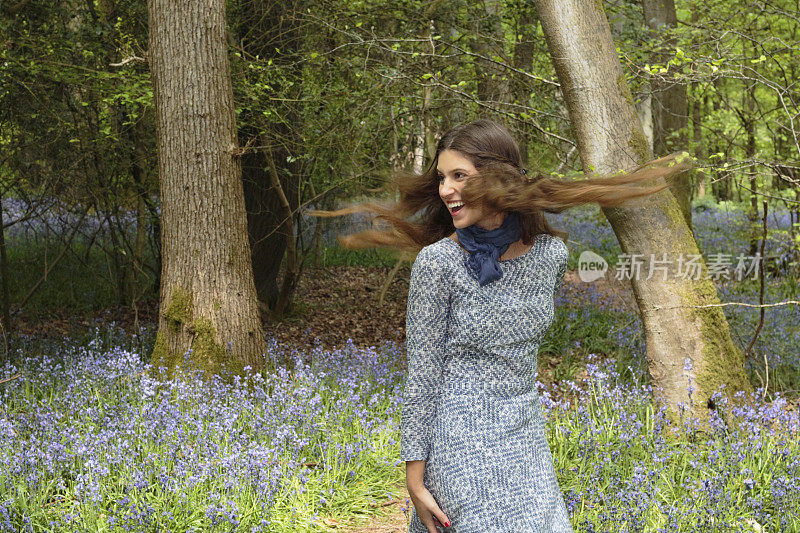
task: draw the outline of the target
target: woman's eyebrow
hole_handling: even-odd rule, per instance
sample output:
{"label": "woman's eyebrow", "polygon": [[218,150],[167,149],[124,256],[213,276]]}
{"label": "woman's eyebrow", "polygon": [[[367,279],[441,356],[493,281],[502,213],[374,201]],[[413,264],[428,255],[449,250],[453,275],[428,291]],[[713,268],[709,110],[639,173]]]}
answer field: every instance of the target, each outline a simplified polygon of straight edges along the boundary
{"label": "woman's eyebrow", "polygon": [[[452,169],[451,172],[462,172],[466,173],[467,172],[465,169],[459,168],[454,168],[456,169]],[[443,172],[441,170],[437,169],[437,173],[439,174],[443,174]]]}

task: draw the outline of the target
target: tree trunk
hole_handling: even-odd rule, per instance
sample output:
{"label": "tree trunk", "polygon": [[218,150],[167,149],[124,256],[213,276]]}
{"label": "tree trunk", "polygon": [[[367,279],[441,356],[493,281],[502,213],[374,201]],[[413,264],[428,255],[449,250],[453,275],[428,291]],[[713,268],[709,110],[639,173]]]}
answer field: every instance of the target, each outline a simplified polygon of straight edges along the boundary
{"label": "tree trunk", "polygon": [[502,8],[503,4],[501,0],[485,0],[480,19],[477,21],[478,31],[471,44],[472,52],[482,57],[474,59],[477,81],[477,97],[491,110],[489,114],[495,119],[504,123],[508,122],[506,115],[508,111],[507,105],[511,100],[511,93],[508,75],[504,68],[489,60],[496,56],[503,58],[505,54],[503,49],[504,37],[502,27]]}
{"label": "tree trunk", "polygon": [[136,232],[133,250],[128,292],[131,297],[130,304],[134,306],[143,292],[140,281],[144,272],[145,259],[144,257],[147,240],[148,218],[148,210],[147,203],[148,197],[146,155],[140,129],[143,122],[139,120],[137,125],[127,130],[128,139],[130,143],[130,170],[133,183],[133,187],[136,197]]}
{"label": "tree trunk", "polygon": [[[694,415],[707,422],[707,406],[712,392],[724,384],[726,394],[752,389],[745,372],[743,354],[732,342],[725,317],[720,307],[695,308],[700,305],[720,303],[712,280],[680,276],[675,267],[679,258],[690,259],[693,253],[699,257],[698,248],[673,195],[665,190],[643,200],[635,207],[604,208],[603,212],[610,222],[624,253],[644,258],[666,259],[668,275],[663,281],[657,272],[645,280],[651,262],[644,262],[641,275],[632,275],[632,286],[644,324],[649,372],[654,389],[663,388],[655,394],[657,402],[666,403],[672,421],[677,421],[679,403],[683,402]],[[651,159],[601,3],[576,0],[536,0],[543,31],[561,86],[585,171],[605,173],[628,169]],[[701,276],[708,274],[700,257]],[[691,363],[691,370],[684,372],[685,359]],[[688,377],[693,388],[690,402]]]}
{"label": "tree trunk", "polygon": [[[757,252],[761,235],[760,229],[758,224],[759,220],[758,192],[757,171],[756,164],[753,161],[749,166],[750,209],[748,210],[749,232],[749,255],[754,257]],[[755,119],[752,114],[748,114],[747,118],[744,119],[744,126],[747,137],[747,142],[745,150],[746,157],[752,161],[755,156],[756,147],[755,130]]]}
{"label": "tree trunk", "polygon": [[[705,100],[705,91],[701,92],[701,87],[700,82],[693,82],[691,86],[691,105],[693,152],[700,161],[705,161],[707,156],[705,142],[702,135],[702,126],[703,108]],[[705,173],[701,170],[695,170],[695,180],[698,199],[706,196],[706,182]],[[698,10],[693,8],[691,15],[691,21],[694,25],[699,19]]]}
{"label": "tree trunk", "polygon": [[[656,156],[662,156],[676,151],[685,150],[687,146],[686,137],[686,130],[688,122],[688,112],[687,93],[685,85],[674,80],[666,81],[651,79],[651,86],[653,93],[653,149]],[[646,25],[656,33],[677,26],[677,19],[674,0],[641,0]],[[686,172],[670,181],[670,190],[676,198],[690,229],[692,225],[691,214],[691,196],[690,173]],[[654,59],[661,64],[666,64],[674,52],[675,44],[674,39],[666,39],[663,44],[662,50]]]}
{"label": "tree trunk", "polygon": [[[436,142],[432,131],[433,121],[430,108],[431,108],[433,92],[432,82],[429,80],[423,84],[422,91],[422,105],[419,117],[419,129],[416,136],[416,142],[414,150],[414,162],[413,169],[415,174],[421,174],[424,170],[424,165],[426,156],[432,159],[435,154]],[[432,37],[434,29],[434,23],[432,19],[427,26],[422,38],[428,41],[429,51],[432,56],[435,52],[434,42]],[[430,72],[432,67],[430,58],[427,58],[424,63],[426,72]]]}
{"label": "tree trunk", "polygon": [[653,113],[652,114],[653,104],[652,91],[648,89],[649,94],[645,93],[641,99],[635,103],[635,106],[637,113],[647,144],[648,149],[651,153],[653,151],[654,134]]}
{"label": "tree trunk", "polygon": [[[117,301],[119,306],[125,306],[129,304],[127,297],[127,287],[131,266],[124,255],[124,246],[120,236],[117,232],[117,226],[119,219],[117,205],[110,205],[108,209],[113,209],[113,212],[107,212],[105,217],[112,245],[109,257],[113,264],[114,270],[114,279],[117,285]],[[112,204],[116,204],[115,200]]]}
{"label": "tree trunk", "polygon": [[[245,152],[242,158],[242,177],[246,204],[248,232],[251,249],[251,261],[258,298],[271,309],[276,305],[279,293],[277,280],[281,264],[290,236],[285,233],[284,215],[279,198],[270,184],[267,159],[263,150],[254,150]],[[296,188],[291,186],[288,175],[282,172],[280,176],[282,188],[292,204],[296,201]],[[240,136],[243,140],[260,136],[255,128],[245,127],[240,132]],[[277,147],[273,150],[285,160],[285,150],[281,147]],[[280,165],[281,157],[277,157],[276,165]]]}
{"label": "tree trunk", "polygon": [[280,198],[283,208],[285,233],[291,237],[287,239],[286,264],[284,277],[277,301],[273,309],[276,315],[281,316],[291,308],[292,298],[299,275],[299,263],[294,234],[294,218],[291,212],[291,206],[282,189],[270,148],[266,148],[266,154],[269,166],[269,172],[272,186]]}
{"label": "tree trunk", "polygon": [[[5,225],[3,221],[3,217],[2,196],[0,196],[0,276],[2,280],[0,283],[0,305],[2,305],[2,314],[3,336],[6,337],[11,333],[10,308],[10,301],[8,279],[8,270],[5,235]],[[4,353],[4,357],[8,357],[7,349]],[[0,360],[0,363],[5,363],[7,360]]]}
{"label": "tree trunk", "polygon": [[[757,179],[758,173],[754,160],[756,153],[756,108],[755,81],[744,79],[743,104],[743,110],[740,114],[740,119],[746,134],[747,141],[745,149],[745,157],[751,161],[749,167],[750,171],[749,184],[750,208],[748,212],[749,226],[749,256],[756,256],[761,238],[761,234],[758,198],[758,183]],[[753,40],[753,58],[758,57],[757,46]],[[747,45],[745,41],[743,47]]]}
{"label": "tree trunk", "polygon": [[[141,184],[137,182],[136,215],[137,226],[133,254],[133,265],[129,291],[131,295],[131,302],[134,306],[139,296],[139,285],[138,281],[143,270],[145,245],[146,243],[147,221],[147,211],[145,201],[145,192],[143,187],[137,187]],[[138,172],[134,169],[134,173]]]}
{"label": "tree trunk", "polygon": [[[162,239],[161,234],[161,218],[159,214],[156,210],[157,206],[153,205],[149,202],[146,202],[150,213],[151,239],[151,247],[153,251],[154,259],[154,277],[151,289],[155,292],[160,292],[162,267],[163,263],[162,258],[163,258],[161,245]],[[160,196],[159,203],[160,205]]]}
{"label": "tree trunk", "polygon": [[263,369],[266,344],[260,320],[250,259],[241,171],[236,135],[233,95],[227,51],[224,0],[192,0],[177,4],[168,0],[149,0],[149,56],[153,80],[157,133],[158,162],[162,208],[162,267],[159,310],[159,327],[152,359],[154,366],[165,366],[171,370],[184,361],[208,374],[221,373],[224,364],[234,374],[243,374],[246,364],[257,370]]}
{"label": "tree trunk", "polygon": [[[520,8],[517,31],[517,40],[514,46],[513,64],[515,68],[524,71],[531,71],[533,67],[534,47],[538,22],[535,10],[530,4],[523,3]],[[525,108],[530,106],[531,94],[533,90],[532,85],[525,76],[516,75],[513,79],[513,89],[515,103]],[[529,160],[529,130],[523,125],[518,136],[520,152],[523,166],[528,166]]]}
{"label": "tree trunk", "polygon": [[[279,298],[278,278],[282,261],[293,235],[287,234],[283,202],[271,184],[268,161],[264,150],[247,150],[242,157],[242,169],[253,272],[258,298],[274,311]],[[292,62],[297,70],[303,67],[297,56],[302,47],[300,29],[304,25],[296,14],[305,12],[305,1],[293,0],[282,2],[264,2],[257,0],[243,0],[237,3],[238,16],[234,23],[237,42],[241,42],[245,51],[252,56],[272,59],[275,63]],[[297,107],[301,105],[287,101],[280,104],[273,116],[282,118],[267,123],[265,132],[260,121],[251,120],[251,125],[244,125],[239,131],[240,143],[245,144],[249,139],[263,136],[277,143],[271,150],[283,193],[294,211],[299,203],[299,158],[303,145],[300,135],[301,123]],[[297,83],[297,98],[301,99],[301,85]]]}
{"label": "tree trunk", "polygon": [[[704,140],[702,136],[702,122],[704,98],[700,91],[700,86],[699,82],[692,83],[692,125],[693,151],[696,157],[701,161],[706,161],[706,153]],[[695,173],[697,193],[697,198],[703,198],[706,194],[706,183],[704,171],[698,170]]]}

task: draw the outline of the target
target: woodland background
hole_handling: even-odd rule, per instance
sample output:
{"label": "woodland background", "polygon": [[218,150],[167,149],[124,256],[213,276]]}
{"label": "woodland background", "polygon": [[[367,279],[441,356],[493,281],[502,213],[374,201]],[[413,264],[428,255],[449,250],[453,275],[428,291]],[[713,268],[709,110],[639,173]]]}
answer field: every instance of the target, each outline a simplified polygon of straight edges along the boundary
{"label": "woodland background", "polygon": [[[267,375],[240,372],[233,382],[159,374],[148,363],[160,347],[156,331],[189,334],[189,354],[208,331],[192,314],[192,295],[173,291],[165,277],[192,279],[183,266],[225,253],[221,245],[194,247],[209,224],[203,199],[163,193],[177,182],[159,169],[159,158],[178,154],[158,143],[171,121],[204,117],[186,104],[159,123],[156,78],[170,73],[152,35],[170,2],[135,0],[19,0],[0,3],[0,290],[3,465],[0,475],[0,528],[162,529],[338,530],[387,496],[396,508],[404,502],[397,438],[404,363],[403,328],[410,257],[387,250],[344,250],[334,237],[370,227],[364,215],[325,219],[307,216],[308,209],[332,209],[373,197],[392,198],[382,187],[393,171],[426,169],[440,135],[452,126],[483,116],[503,122],[518,140],[528,170],[573,180],[595,171],[580,152],[580,139],[612,137],[618,126],[571,113],[571,87],[562,87],[544,36],[556,28],[530,1],[335,2],[229,0],[210,4],[222,17],[230,72],[206,71],[230,81],[249,250],[259,320],[266,334]],[[690,531],[745,525],[755,531],[800,531],[797,419],[800,258],[800,86],[800,4],[795,1],[610,1],[592,3],[608,20],[623,74],[615,85],[628,87],[647,144],[621,147],[640,158],[687,150],[697,167],[674,195],[702,253],[765,255],[759,277],[713,284],[730,328],[731,352],[743,356],[743,390],[756,389],[763,405],[728,409],[724,397],[707,398],[726,421],[703,434],[650,405],[644,327],[628,282],[581,283],[575,273],[578,252],[589,248],[614,263],[622,249],[603,212],[593,208],[570,210],[550,220],[570,233],[570,264],[553,327],[538,355],[547,433],[575,530]],[[209,176],[184,172],[185,190],[202,189]],[[204,146],[181,144],[183,160],[203,159]],[[184,215],[183,226],[167,222],[166,206]],[[234,358],[212,342],[216,362]],[[179,102],[186,95],[175,90],[161,100]],[[692,411],[692,374],[687,374],[689,406]],[[587,29],[577,26],[558,29],[580,35]],[[586,65],[605,60],[585,54]]]}
{"label": "woodland background", "polygon": [[[422,169],[438,135],[453,125],[485,114],[503,120],[519,141],[529,167],[563,176],[582,168],[534,7],[528,2],[228,2],[228,34],[239,143],[243,148],[243,178],[258,299],[279,316],[291,307],[295,284],[307,264],[317,264],[335,233],[353,231],[358,220],[320,222],[302,215],[305,208],[332,208],[372,193],[392,169]],[[3,317],[7,331],[12,316],[29,316],[61,303],[80,311],[111,306],[138,306],[157,295],[160,271],[159,206],[152,89],[147,62],[147,11],[142,1],[22,1],[2,6],[2,57],[0,107],[3,228],[6,239],[26,238],[27,251],[43,261],[35,268],[12,268],[3,254]],[[640,1],[604,3],[634,99],[657,156],[685,147],[700,160],[701,170],[693,176],[690,198],[733,202],[745,208],[754,228],[751,249],[755,254],[763,199],[769,206],[796,209],[798,142],[797,123],[798,16],[793,2],[677,2],[677,24],[646,22]],[[76,290],[63,303],[49,294],[62,261],[93,272],[92,290]],[[273,159],[286,205],[269,178],[267,158]],[[285,288],[278,285],[286,258],[296,271]],[[795,224],[785,228],[797,237]]]}

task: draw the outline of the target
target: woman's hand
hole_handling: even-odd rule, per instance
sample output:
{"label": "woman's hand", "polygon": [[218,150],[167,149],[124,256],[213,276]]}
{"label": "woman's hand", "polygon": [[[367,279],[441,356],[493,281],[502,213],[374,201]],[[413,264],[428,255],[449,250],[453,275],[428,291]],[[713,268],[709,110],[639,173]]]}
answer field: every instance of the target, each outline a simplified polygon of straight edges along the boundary
{"label": "woman's hand", "polygon": [[438,533],[436,527],[449,527],[450,523],[448,518],[439,507],[433,496],[430,492],[424,485],[414,487],[408,486],[409,495],[412,501],[417,514],[421,522],[427,529],[429,533]]}

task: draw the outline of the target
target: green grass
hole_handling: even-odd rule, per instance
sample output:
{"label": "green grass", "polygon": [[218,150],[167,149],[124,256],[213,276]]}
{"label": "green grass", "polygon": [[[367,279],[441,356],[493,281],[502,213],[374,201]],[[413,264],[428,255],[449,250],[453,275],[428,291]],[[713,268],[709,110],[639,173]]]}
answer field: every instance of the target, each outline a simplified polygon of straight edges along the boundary
{"label": "green grass", "polygon": [[[72,243],[72,252],[67,252],[54,267],[52,263],[62,250],[62,246],[46,248],[43,242],[24,244],[11,241],[6,244],[9,276],[9,292],[12,305],[22,301],[34,285],[44,276],[46,266],[52,269],[22,310],[22,316],[43,318],[56,316],[60,314],[80,314],[119,305],[118,291],[112,263],[107,254],[97,246],[92,246],[87,256],[85,244],[78,242]],[[136,292],[143,299],[157,296],[151,286],[153,282],[140,274]]]}
{"label": "green grass", "polygon": [[339,246],[334,245],[329,247],[322,248],[318,260],[318,266],[322,267],[337,266],[346,266],[379,267],[390,268],[394,266],[397,261],[397,253],[386,249],[372,249],[352,250]]}

